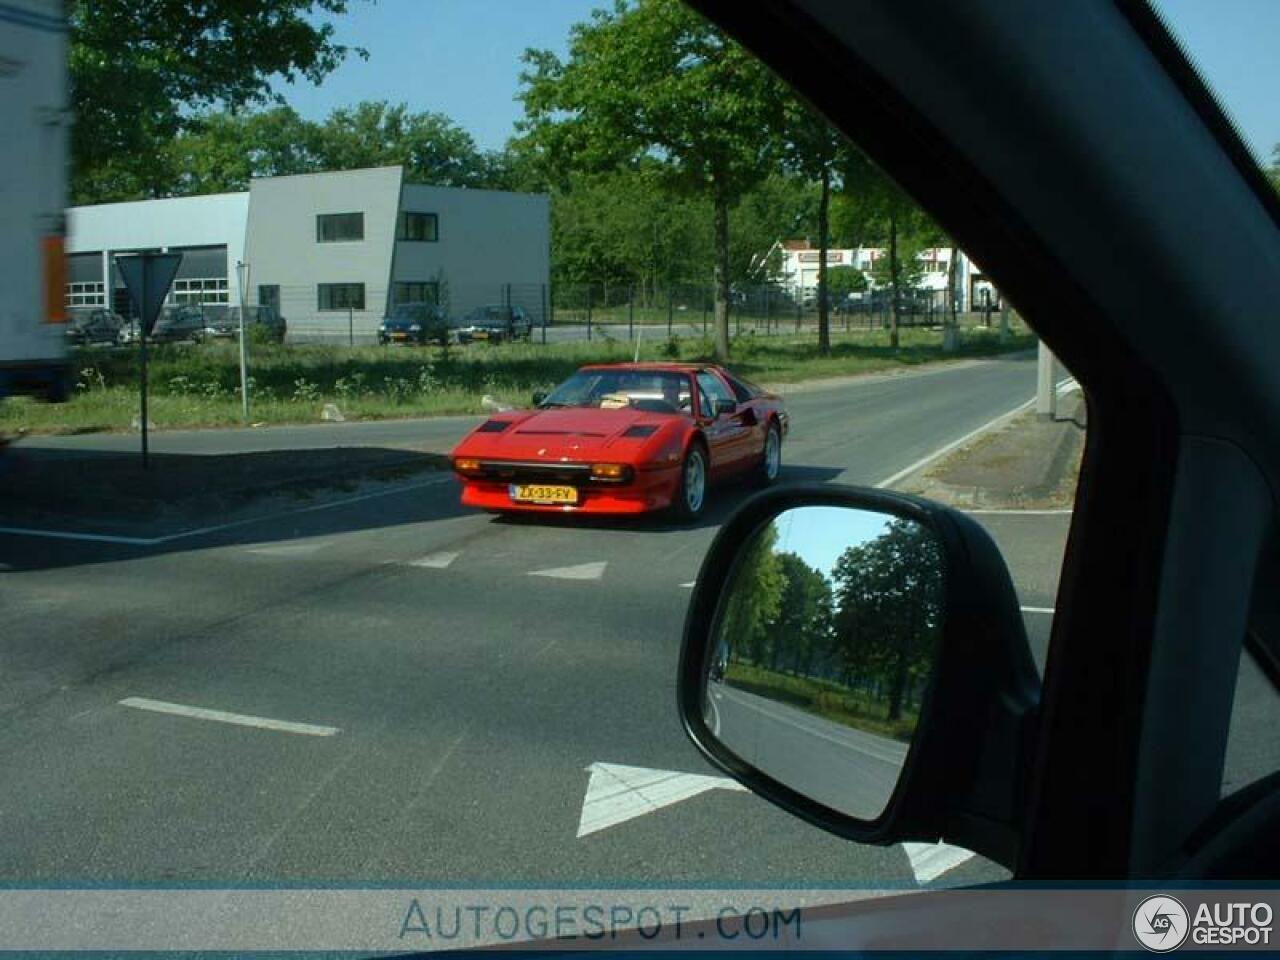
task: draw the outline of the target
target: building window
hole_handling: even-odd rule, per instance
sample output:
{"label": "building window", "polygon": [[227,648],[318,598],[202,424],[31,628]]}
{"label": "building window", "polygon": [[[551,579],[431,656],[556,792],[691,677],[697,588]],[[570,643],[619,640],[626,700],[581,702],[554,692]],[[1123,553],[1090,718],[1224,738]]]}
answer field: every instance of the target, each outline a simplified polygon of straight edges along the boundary
{"label": "building window", "polygon": [[360,241],[364,239],[364,216],[362,212],[357,213],[319,214],[316,218],[316,239],[318,243]]}
{"label": "building window", "polygon": [[105,306],[105,284],[100,281],[94,282],[67,283],[65,297],[65,305],[69,307],[86,306]]}
{"label": "building window", "polygon": [[272,308],[278,312],[280,305],[280,287],[278,284],[258,285],[258,305]]}
{"label": "building window", "polygon": [[438,303],[438,284],[434,282],[395,282],[392,288],[392,304],[411,303]]}
{"label": "building window", "polygon": [[181,305],[225,304],[229,302],[228,282],[224,276],[220,278],[187,278],[175,280],[173,287],[174,302]]}
{"label": "building window", "polygon": [[397,229],[397,240],[403,241],[434,242],[438,240],[438,219],[436,214],[404,211],[399,214]]}
{"label": "building window", "polygon": [[318,309],[322,311],[365,310],[365,285],[361,283],[323,283],[317,285],[318,297]]}

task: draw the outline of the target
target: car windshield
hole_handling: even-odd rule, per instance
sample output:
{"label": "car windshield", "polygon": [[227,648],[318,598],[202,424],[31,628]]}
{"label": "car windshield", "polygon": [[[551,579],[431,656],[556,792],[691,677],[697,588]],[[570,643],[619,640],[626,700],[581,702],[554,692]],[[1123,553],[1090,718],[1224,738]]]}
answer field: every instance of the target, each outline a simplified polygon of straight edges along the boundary
{"label": "car windshield", "polygon": [[689,408],[690,384],[688,375],[671,371],[585,370],[577,373],[561,384],[543,400],[541,406],[550,407],[618,408],[633,405],[638,401],[656,401],[670,405],[670,413]]}
{"label": "car windshield", "polygon": [[415,321],[426,321],[432,316],[432,308],[426,304],[399,304],[393,308],[390,319],[394,320]]}

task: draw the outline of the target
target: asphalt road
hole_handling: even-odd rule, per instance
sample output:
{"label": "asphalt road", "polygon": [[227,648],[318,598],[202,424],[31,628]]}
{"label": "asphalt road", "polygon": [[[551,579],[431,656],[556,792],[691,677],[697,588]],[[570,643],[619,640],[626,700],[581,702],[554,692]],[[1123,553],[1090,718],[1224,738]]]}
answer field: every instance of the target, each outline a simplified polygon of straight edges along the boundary
{"label": "asphalt road", "polygon": [[[220,528],[225,517],[202,518],[208,530],[149,545],[0,535],[0,599],[8,639],[0,650],[0,877],[7,882],[269,882],[506,884],[915,885],[904,849],[853,846],[799,822],[747,793],[717,787],[579,838],[583,802],[593,763],[717,775],[686,741],[675,714],[673,680],[688,589],[717,526],[744,494],[722,489],[701,525],[500,520],[461,509],[452,478],[429,475]],[[876,484],[1031,397],[1035,362],[1006,358],[805,390],[787,398],[794,428],[784,450],[784,481]],[[446,445],[475,421],[460,419],[154,435],[153,450],[192,453],[346,445]],[[987,517],[1028,607],[1051,608],[1066,518]],[[40,443],[67,452],[133,444],[131,437],[80,437]],[[956,884],[1002,876],[994,865],[973,858],[942,878]],[[1027,613],[1032,645],[1042,657],[1049,616]]]}

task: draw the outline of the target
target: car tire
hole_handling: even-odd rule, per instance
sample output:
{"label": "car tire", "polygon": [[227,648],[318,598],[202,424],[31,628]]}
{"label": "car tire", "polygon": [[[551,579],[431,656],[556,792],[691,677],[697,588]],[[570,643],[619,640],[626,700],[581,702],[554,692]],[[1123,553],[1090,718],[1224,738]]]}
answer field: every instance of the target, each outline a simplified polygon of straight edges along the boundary
{"label": "car tire", "polygon": [[760,462],[756,468],[753,478],[754,484],[759,487],[766,487],[774,483],[780,474],[782,459],[782,441],[781,432],[776,422],[770,422],[767,429]]}
{"label": "car tire", "polygon": [[708,465],[705,447],[700,443],[696,442],[691,444],[681,464],[676,494],[673,500],[671,511],[675,518],[684,522],[690,522],[700,517],[705,509],[708,484]]}

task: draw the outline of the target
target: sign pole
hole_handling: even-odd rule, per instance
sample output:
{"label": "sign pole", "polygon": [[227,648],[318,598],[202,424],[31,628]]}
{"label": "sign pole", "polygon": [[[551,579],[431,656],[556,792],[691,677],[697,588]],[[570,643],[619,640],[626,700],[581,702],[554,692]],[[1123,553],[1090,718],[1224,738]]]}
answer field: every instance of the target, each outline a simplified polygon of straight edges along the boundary
{"label": "sign pole", "polygon": [[147,336],[156,322],[182,259],[181,253],[145,253],[136,255],[118,256],[115,261],[116,268],[127,289],[138,318],[140,361],[140,427],[143,467],[147,470],[149,463],[147,391],[148,387],[147,348]]}
{"label": "sign pole", "polygon": [[[140,347],[140,429],[142,462],[144,471],[149,469],[148,431],[148,411],[147,402],[148,382],[147,325],[140,316],[139,323]],[[140,265],[142,273],[142,290],[150,289],[151,271],[150,259],[144,256]]]}
{"label": "sign pole", "polygon": [[246,322],[247,304],[247,286],[249,274],[249,265],[243,261],[237,261],[236,265],[238,277],[240,310],[239,325],[239,355],[243,418],[246,425],[250,424],[250,406],[247,371],[247,326]]}

